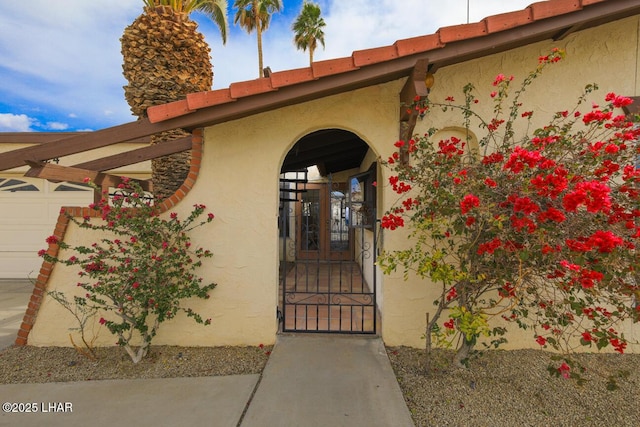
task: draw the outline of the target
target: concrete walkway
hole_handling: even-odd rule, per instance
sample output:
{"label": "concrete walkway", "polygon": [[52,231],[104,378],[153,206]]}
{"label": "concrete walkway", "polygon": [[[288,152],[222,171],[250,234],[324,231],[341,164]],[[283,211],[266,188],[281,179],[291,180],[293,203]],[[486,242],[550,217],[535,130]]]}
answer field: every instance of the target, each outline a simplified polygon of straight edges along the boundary
{"label": "concrete walkway", "polygon": [[322,336],[305,335],[280,335],[265,368],[262,379],[242,423],[242,427],[261,427],[265,426],[294,427],[337,426],[401,427],[414,425],[391,366],[381,339],[376,337],[367,338],[342,335]]}
{"label": "concrete walkway", "polygon": [[[299,334],[295,335],[279,335],[275,346],[262,375],[135,380],[115,380],[36,384],[0,384],[0,404],[4,405],[0,417],[0,426],[90,426],[97,427],[119,425],[156,426],[175,425],[249,427],[260,426],[289,427],[342,426],[401,427],[414,425],[393,372],[381,339],[377,337]],[[0,283],[0,306],[0,349],[13,343],[30,295],[31,285]],[[7,412],[5,406],[8,402],[10,408],[20,412]]]}

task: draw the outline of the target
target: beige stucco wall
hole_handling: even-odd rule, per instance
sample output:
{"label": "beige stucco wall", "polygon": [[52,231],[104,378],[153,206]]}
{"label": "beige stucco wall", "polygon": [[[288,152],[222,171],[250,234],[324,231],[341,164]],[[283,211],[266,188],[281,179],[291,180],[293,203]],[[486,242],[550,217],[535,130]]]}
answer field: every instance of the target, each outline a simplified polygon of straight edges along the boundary
{"label": "beige stucco wall", "polygon": [[[206,261],[200,272],[205,280],[219,283],[210,300],[192,304],[202,315],[213,319],[212,326],[205,327],[185,318],[179,318],[167,324],[155,340],[156,344],[193,345],[249,345],[274,343],[277,328],[279,238],[277,224],[280,168],[288,151],[300,138],[319,129],[338,128],[353,132],[369,144],[372,150],[367,163],[379,156],[386,159],[395,148],[393,144],[398,138],[398,94],[405,81],[401,80],[283,108],[211,127],[206,129],[202,166],[195,186],[173,210],[186,216],[193,204],[202,203],[217,216],[212,223],[193,234],[194,244],[212,249],[215,257]],[[574,34],[559,42],[545,42],[438,70],[431,98],[439,101],[450,95],[462,100],[461,87],[471,81],[485,97],[477,107],[488,112],[493,106],[487,94],[492,90],[491,83],[498,73],[513,74],[517,81],[537,65],[537,57],[554,47],[567,49],[567,59],[549,69],[526,95],[527,109],[536,109],[536,120],[568,106],[566,101],[574,99],[586,83],[597,82],[601,85],[600,97],[611,90],[626,95],[638,95],[638,17],[633,17],[620,22]],[[433,309],[433,301],[438,295],[433,285],[419,280],[406,281],[400,273],[381,277],[378,281],[382,337],[387,344],[422,347],[426,313]],[[46,297],[28,342],[35,345],[68,345],[67,328],[72,319]],[[379,217],[397,198],[387,183],[389,172],[381,167],[378,183]],[[49,284],[50,288],[72,289],[77,279],[57,266]],[[384,231],[381,241],[387,251],[401,248],[407,243],[404,233]],[[436,114],[427,121],[419,122],[415,132],[422,132],[433,125],[442,128],[461,125]],[[511,347],[530,347],[535,344],[529,335],[517,335],[511,337]],[[638,339],[638,331],[628,328],[626,336]],[[67,236],[73,240],[78,232],[71,227]],[[106,344],[114,340],[104,331]]]}
{"label": "beige stucco wall", "polygon": [[[566,49],[566,59],[547,68],[522,97],[523,111],[534,110],[533,125],[540,127],[549,121],[554,112],[571,109],[586,84],[597,83],[601,89],[591,95],[581,110],[588,110],[591,106],[591,99],[603,105],[604,96],[609,92],[627,96],[638,96],[640,91],[638,87],[639,75],[638,31],[640,20],[637,16],[611,24],[572,34],[565,39],[557,42],[548,41],[475,60],[439,69],[435,75],[435,84],[430,95],[431,100],[443,102],[448,95],[460,102],[464,99],[462,89],[470,81],[476,88],[481,101],[474,108],[485,117],[491,118],[494,104],[488,94],[496,89],[491,84],[499,73],[514,77],[514,88],[536,67],[538,56],[545,54],[555,47]],[[426,313],[433,310],[433,302],[438,296],[437,292],[429,292],[433,285],[415,280],[404,282],[398,273],[384,279],[384,291],[383,338],[388,345],[424,346],[423,336],[426,324]],[[425,121],[419,121],[415,129],[415,133],[424,133],[428,128],[435,127],[439,129],[460,126],[462,122],[461,117],[434,112]],[[531,331],[524,333],[511,324],[508,348],[536,347]],[[405,243],[402,233],[386,232],[384,239],[386,250],[400,249]],[[640,340],[640,326],[629,323],[621,328],[627,338],[636,341]],[[386,186],[385,199],[390,200],[395,196]],[[523,126],[516,128],[516,134],[523,134]],[[478,128],[476,135],[481,138],[484,132]],[[634,351],[640,351],[640,346],[636,346]]]}

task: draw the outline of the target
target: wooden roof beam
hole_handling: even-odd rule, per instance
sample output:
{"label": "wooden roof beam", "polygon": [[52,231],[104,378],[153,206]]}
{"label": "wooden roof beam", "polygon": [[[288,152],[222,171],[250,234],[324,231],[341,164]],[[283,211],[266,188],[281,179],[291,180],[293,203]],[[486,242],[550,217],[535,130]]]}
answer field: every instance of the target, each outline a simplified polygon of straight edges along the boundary
{"label": "wooden roof beam", "polygon": [[[408,141],[412,136],[417,120],[418,112],[410,106],[417,100],[425,100],[429,93],[429,88],[426,83],[426,79],[429,71],[429,61],[426,57],[417,60],[415,65],[404,86],[400,93],[400,115],[399,140]],[[407,149],[407,145],[400,148],[401,162],[407,163],[409,158]]]}
{"label": "wooden roof beam", "polygon": [[412,117],[416,116],[415,111],[409,111],[408,108],[417,98],[424,99],[429,94],[429,89],[426,85],[425,80],[426,79],[429,65],[429,60],[426,58],[422,58],[417,60],[413,69],[400,93],[400,121],[410,121]]}
{"label": "wooden roof beam", "polygon": [[[121,177],[92,170],[64,166],[48,163],[33,162],[29,161],[28,164],[30,168],[25,174],[26,177],[31,177],[45,179],[55,182],[67,181],[65,182],[85,183],[87,178],[97,185],[102,187],[109,186],[116,186],[123,181]],[[145,192],[152,190],[150,181],[131,179],[139,184]]]}
{"label": "wooden roof beam", "polygon": [[190,136],[168,142],[157,144],[94,160],[74,165],[74,168],[86,169],[98,171],[104,171],[134,164],[160,157],[190,150],[193,144]]}

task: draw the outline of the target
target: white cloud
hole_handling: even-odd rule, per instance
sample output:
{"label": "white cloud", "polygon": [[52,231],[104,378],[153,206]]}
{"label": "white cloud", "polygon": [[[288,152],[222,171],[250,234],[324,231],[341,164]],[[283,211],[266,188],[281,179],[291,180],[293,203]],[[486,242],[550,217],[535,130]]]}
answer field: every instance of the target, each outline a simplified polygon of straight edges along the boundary
{"label": "white cloud", "polygon": [[27,115],[23,114],[18,115],[9,113],[5,114],[0,113],[0,132],[27,132],[32,130],[31,127],[32,120]]}
{"label": "white cloud", "polygon": [[46,129],[54,131],[63,131],[68,129],[69,125],[65,123],[57,122],[47,122],[45,126]]}
{"label": "white cloud", "polygon": [[115,119],[122,122],[130,120],[121,86],[125,83],[121,73],[120,37],[123,30],[142,9],[142,2],[138,0],[125,0],[118,2],[118,7],[105,7],[99,3],[82,0],[65,0],[64,7],[46,0],[30,0],[25,2],[8,2],[3,5],[3,12],[0,16],[0,63],[3,70],[3,90],[13,98],[19,97],[30,102],[53,107],[66,112],[73,111],[85,120],[108,106],[120,113]]}

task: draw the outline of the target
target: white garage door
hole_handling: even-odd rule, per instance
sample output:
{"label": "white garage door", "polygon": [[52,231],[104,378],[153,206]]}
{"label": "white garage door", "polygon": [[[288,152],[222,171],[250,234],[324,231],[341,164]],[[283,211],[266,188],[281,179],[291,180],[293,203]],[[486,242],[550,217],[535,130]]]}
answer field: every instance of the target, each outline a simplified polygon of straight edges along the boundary
{"label": "white garage door", "polygon": [[45,180],[21,177],[17,178],[0,178],[0,278],[37,278],[42,261],[37,254],[39,250],[48,247],[44,240],[53,232],[60,210],[61,206],[86,206],[92,202],[93,196],[92,190],[82,185],[67,183],[51,183]]}

